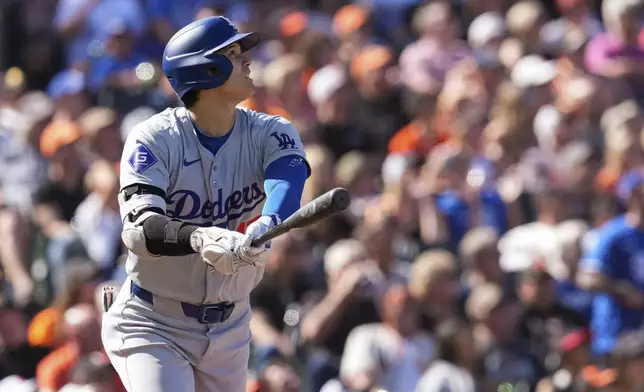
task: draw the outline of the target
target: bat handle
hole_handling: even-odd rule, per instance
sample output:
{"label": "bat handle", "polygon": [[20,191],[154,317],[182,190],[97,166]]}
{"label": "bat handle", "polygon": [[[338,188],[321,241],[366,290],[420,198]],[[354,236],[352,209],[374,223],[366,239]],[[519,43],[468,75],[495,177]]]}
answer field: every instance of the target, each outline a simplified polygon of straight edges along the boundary
{"label": "bat handle", "polygon": [[251,242],[251,247],[258,247],[263,244],[268,240],[264,238],[266,233],[264,233],[254,238]]}
{"label": "bat handle", "polygon": [[274,238],[288,231],[289,231],[289,226],[282,224],[274,227],[261,234],[254,238],[251,242],[251,247],[258,247],[269,241]]}

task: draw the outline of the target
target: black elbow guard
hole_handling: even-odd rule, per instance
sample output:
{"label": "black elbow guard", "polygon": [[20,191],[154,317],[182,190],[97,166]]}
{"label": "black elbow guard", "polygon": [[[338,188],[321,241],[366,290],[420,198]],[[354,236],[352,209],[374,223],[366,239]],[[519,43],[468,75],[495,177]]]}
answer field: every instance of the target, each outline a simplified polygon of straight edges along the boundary
{"label": "black elbow guard", "polygon": [[190,244],[190,240],[191,234],[200,227],[178,220],[171,219],[164,215],[154,214],[143,221],[142,226],[145,237],[147,250],[152,254],[167,256],[182,256],[196,253]]}

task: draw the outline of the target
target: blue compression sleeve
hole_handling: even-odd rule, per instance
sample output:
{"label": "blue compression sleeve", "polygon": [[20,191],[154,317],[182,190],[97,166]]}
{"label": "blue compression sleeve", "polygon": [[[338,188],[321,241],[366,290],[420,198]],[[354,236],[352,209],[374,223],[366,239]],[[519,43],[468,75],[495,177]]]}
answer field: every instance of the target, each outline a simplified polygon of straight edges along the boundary
{"label": "blue compression sleeve", "polygon": [[286,219],[299,209],[303,190],[305,182],[308,176],[308,165],[302,157],[295,155],[289,155],[280,158],[271,163],[265,170],[265,176],[264,187],[267,195],[267,199],[262,211],[262,215],[267,216],[276,215],[282,220]]}

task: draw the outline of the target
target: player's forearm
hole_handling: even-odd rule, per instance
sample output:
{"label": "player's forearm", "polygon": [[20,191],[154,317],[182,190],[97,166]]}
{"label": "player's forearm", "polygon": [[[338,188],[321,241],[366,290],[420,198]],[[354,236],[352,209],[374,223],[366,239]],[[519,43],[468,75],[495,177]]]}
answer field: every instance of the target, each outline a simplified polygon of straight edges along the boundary
{"label": "player's forearm", "polygon": [[267,194],[267,199],[262,212],[263,216],[278,216],[282,220],[287,218],[293,214],[300,206],[301,199],[305,182],[308,174],[304,159],[296,155],[290,155],[278,159],[270,164],[266,169],[264,187]]}
{"label": "player's forearm", "polygon": [[154,214],[145,220],[142,225],[145,236],[146,247],[150,253],[162,256],[182,256],[197,253],[191,242],[192,235],[199,227],[199,226],[176,220],[171,219],[166,216],[158,214]]}
{"label": "player's forearm", "polygon": [[139,257],[181,256],[198,253],[193,243],[193,233],[200,227],[177,219],[173,219],[165,215],[166,195],[164,189],[141,183],[124,186],[119,195],[119,202],[124,223],[122,238],[128,249]]}
{"label": "player's forearm", "polygon": [[127,248],[133,253],[140,257],[151,258],[162,256],[182,256],[197,253],[198,245],[193,234],[200,227],[176,219],[172,219],[164,215],[162,210],[158,208],[148,208],[133,216],[128,214],[123,226],[122,239]]}

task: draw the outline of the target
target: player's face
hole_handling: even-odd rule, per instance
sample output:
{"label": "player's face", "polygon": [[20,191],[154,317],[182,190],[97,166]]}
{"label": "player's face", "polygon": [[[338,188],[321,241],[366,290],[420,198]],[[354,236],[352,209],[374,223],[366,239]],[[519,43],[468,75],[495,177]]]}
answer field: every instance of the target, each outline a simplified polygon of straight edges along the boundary
{"label": "player's face", "polygon": [[254,91],[254,83],[250,75],[250,67],[251,61],[247,55],[243,53],[239,44],[235,43],[219,51],[219,54],[226,56],[230,60],[233,65],[233,70],[227,81],[216,90],[227,96],[234,97],[240,102],[251,96]]}

